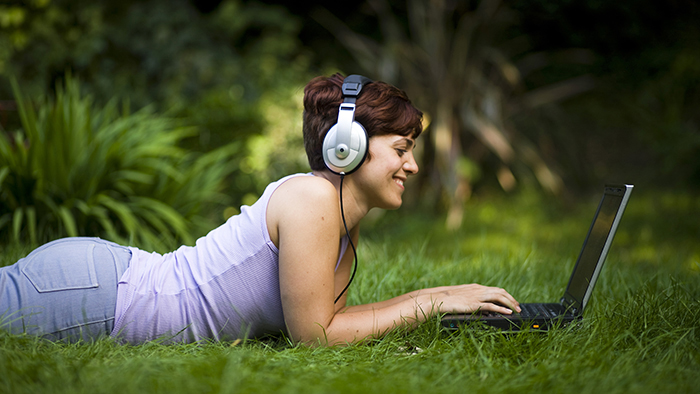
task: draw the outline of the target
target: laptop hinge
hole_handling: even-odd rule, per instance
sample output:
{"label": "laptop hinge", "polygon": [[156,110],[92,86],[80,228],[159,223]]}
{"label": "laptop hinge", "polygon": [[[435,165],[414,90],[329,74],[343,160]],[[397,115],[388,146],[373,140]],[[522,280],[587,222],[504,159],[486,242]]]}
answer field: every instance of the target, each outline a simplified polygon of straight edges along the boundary
{"label": "laptop hinge", "polygon": [[561,305],[563,305],[565,309],[569,312],[574,315],[577,315],[579,312],[578,308],[576,308],[575,303],[569,300],[565,297],[562,297],[560,301]]}

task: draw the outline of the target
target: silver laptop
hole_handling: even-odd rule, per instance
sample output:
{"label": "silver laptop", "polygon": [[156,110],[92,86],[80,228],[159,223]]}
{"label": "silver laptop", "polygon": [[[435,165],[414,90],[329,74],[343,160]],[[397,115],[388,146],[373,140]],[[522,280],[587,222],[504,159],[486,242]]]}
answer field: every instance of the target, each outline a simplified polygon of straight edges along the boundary
{"label": "silver laptop", "polygon": [[576,320],[581,319],[603,265],[633,188],[633,185],[606,185],[603,195],[564,294],[558,303],[532,303],[520,304],[522,311],[511,315],[504,315],[489,312],[453,315],[445,315],[442,319],[442,324],[445,328],[454,330],[465,324],[472,324],[477,321],[503,330],[516,331],[524,329],[539,330],[547,330],[552,327],[564,325]]}

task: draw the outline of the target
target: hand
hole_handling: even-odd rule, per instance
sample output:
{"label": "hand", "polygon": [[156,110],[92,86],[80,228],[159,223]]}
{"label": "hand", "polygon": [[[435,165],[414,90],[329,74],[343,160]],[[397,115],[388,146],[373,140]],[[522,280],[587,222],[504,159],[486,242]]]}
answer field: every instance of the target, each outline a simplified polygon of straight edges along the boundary
{"label": "hand", "polygon": [[425,295],[424,292],[428,292],[433,303],[438,309],[439,313],[473,313],[479,311],[487,311],[505,314],[511,314],[514,312],[520,312],[519,302],[515,298],[502,288],[484,286],[477,284],[466,284],[468,285],[449,286],[423,290],[418,292],[418,295]]}

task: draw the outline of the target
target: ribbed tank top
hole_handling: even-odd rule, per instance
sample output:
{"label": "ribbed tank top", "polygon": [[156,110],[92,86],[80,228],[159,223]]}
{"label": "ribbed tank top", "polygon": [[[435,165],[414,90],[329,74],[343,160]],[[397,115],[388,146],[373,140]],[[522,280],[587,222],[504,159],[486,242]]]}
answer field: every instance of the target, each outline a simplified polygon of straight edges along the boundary
{"label": "ribbed tank top", "polygon": [[[130,246],[132,257],[128,268],[119,280],[113,336],[130,343],[139,343],[160,338],[167,342],[191,342],[203,339],[228,340],[286,332],[280,294],[278,258],[278,249],[270,239],[266,222],[266,213],[269,200],[275,190],[285,181],[295,176],[314,176],[311,174],[294,174],[269,184],[260,199],[250,207],[242,205],[240,214],[230,218],[222,225],[197,240],[195,246],[182,246],[173,252],[165,254],[151,253]],[[338,263],[347,249],[347,237],[342,237]]]}

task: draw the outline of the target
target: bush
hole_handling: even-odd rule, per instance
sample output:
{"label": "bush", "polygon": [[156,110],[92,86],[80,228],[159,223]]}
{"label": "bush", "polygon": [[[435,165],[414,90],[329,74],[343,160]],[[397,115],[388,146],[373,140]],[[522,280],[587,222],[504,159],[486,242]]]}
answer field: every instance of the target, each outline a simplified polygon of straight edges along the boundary
{"label": "bush", "polygon": [[[270,179],[279,172],[308,171],[305,157],[291,156],[284,145],[284,160],[293,157],[295,167],[285,168],[272,156],[271,170],[256,171],[263,166],[250,160],[266,160],[256,148],[273,132],[268,126],[271,118],[276,123],[282,118],[271,110],[295,111],[294,125],[288,122],[288,134],[301,133],[301,110],[297,104],[303,85],[318,73],[310,63],[313,56],[300,42],[301,20],[283,7],[255,1],[225,0],[211,3],[186,0],[126,0],[118,2],[75,0],[18,1],[6,6],[0,5],[0,101],[11,97],[12,90],[6,77],[14,76],[27,96],[35,97],[54,88],[55,79],[67,71],[80,78],[82,93],[89,93],[100,107],[113,98],[128,99],[134,110],[150,105],[155,112],[187,119],[188,125],[195,125],[199,133],[182,141],[179,146],[205,153],[236,140],[239,152],[230,152],[235,168],[227,183],[226,194],[231,197],[231,212],[260,194]],[[294,102],[285,99],[293,92]],[[295,145],[299,150],[303,156],[303,145]],[[14,117],[0,121],[14,122]],[[272,151],[265,145],[265,154]]]}
{"label": "bush", "polygon": [[14,81],[13,86],[22,128],[12,133],[0,133],[0,241],[44,242],[62,236],[99,236],[118,242],[161,251],[172,247],[180,242],[191,243],[199,233],[211,226],[205,216],[212,203],[226,203],[226,197],[220,193],[223,179],[231,172],[230,157],[234,146],[228,145],[203,155],[190,153],[177,146],[181,140],[196,133],[194,128],[182,126],[174,119],[157,115],[147,108],[130,114],[127,104],[120,104],[113,100],[101,108],[97,107],[90,96],[81,96],[79,82],[68,75],[64,85],[57,84],[55,99],[46,97],[37,101],[37,110],[25,99]]}

